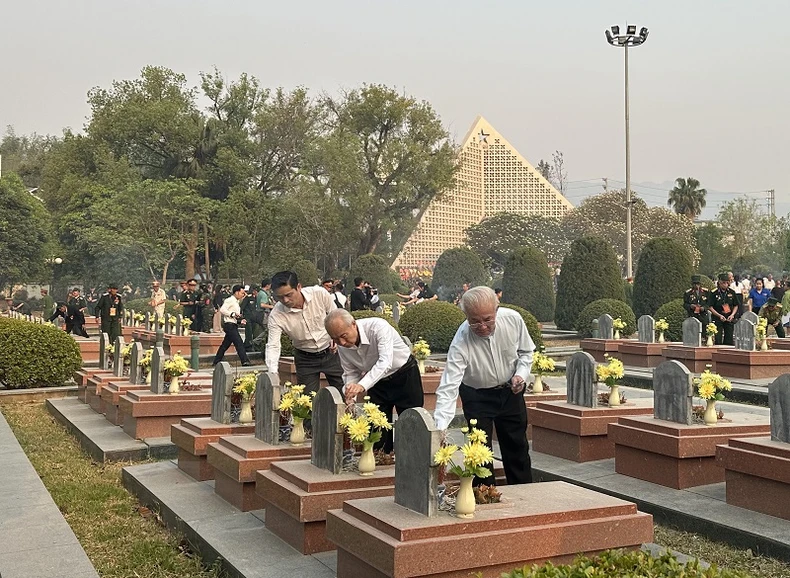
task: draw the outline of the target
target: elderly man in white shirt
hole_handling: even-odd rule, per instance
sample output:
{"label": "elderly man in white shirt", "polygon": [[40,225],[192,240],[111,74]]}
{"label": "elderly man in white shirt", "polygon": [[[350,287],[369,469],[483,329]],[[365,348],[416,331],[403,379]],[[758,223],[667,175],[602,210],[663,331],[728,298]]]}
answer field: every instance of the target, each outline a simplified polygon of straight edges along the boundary
{"label": "elderly man in white shirt", "polygon": [[[449,347],[445,368],[436,393],[436,406],[434,417],[438,429],[446,429],[455,415],[456,400],[460,392],[465,420],[477,419],[477,428],[486,432],[489,444],[495,426],[508,485],[532,482],[531,463],[526,433],[527,417],[523,393],[530,371],[535,347],[523,320],[517,312],[506,308],[498,308],[499,302],[493,290],[487,287],[475,287],[465,293],[459,304],[467,319],[459,328]],[[490,485],[495,483],[493,475],[485,479],[476,479],[474,483]]]}
{"label": "elderly man in white shirt", "polygon": [[332,296],[320,286],[302,287],[295,273],[287,270],[275,274],[270,281],[273,295],[278,302],[271,311],[268,321],[268,333],[266,351],[266,364],[270,372],[277,373],[281,351],[280,337],[284,332],[291,340],[294,347],[294,362],[296,367],[297,381],[309,392],[318,391],[320,384],[320,374],[323,373],[331,386],[341,389],[343,385],[342,375],[343,371],[334,345],[324,326],[324,321],[328,313],[337,308]]}
{"label": "elderly man in white shirt", "polygon": [[[343,369],[344,391],[347,402],[352,404],[362,392],[371,397],[370,401],[376,404],[391,422],[394,408],[399,414],[407,409],[423,406],[423,391],[418,364],[398,332],[384,319],[375,317],[356,320],[347,310],[335,309],[326,317],[325,326],[332,339],[340,346],[339,353]],[[388,454],[393,448],[392,431],[390,429],[375,446]]]}
{"label": "elderly man in white shirt", "polygon": [[243,340],[240,335],[238,329],[239,322],[246,323],[241,314],[240,302],[247,295],[243,285],[237,284],[232,287],[233,294],[224,300],[219,312],[222,317],[223,329],[225,333],[224,339],[217,352],[213,361],[212,366],[216,365],[222,361],[225,353],[232,344],[244,366],[252,365],[245,350]]}

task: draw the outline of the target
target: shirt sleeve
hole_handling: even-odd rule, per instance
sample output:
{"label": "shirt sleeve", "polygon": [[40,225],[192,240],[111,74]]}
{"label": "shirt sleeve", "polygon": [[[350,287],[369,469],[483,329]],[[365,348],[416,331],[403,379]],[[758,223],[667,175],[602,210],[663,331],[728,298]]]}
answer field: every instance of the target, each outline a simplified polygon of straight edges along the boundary
{"label": "shirt sleeve", "polygon": [[518,319],[518,324],[519,330],[517,344],[517,351],[518,359],[515,374],[521,377],[526,383],[530,374],[535,346],[533,342],[526,326],[522,319]]}
{"label": "shirt sleeve", "polygon": [[393,331],[382,331],[375,329],[374,325],[369,336],[371,342],[375,340],[377,346],[378,356],[377,362],[374,365],[359,382],[367,391],[377,383],[386,372],[392,368],[393,362],[393,349],[394,345],[393,340]]}
{"label": "shirt sleeve", "polygon": [[[339,351],[338,354],[340,357],[341,364],[343,371],[343,381],[345,385],[356,383],[360,383],[362,376],[361,372]],[[343,389],[345,392],[345,387]]]}
{"label": "shirt sleeve", "polygon": [[281,353],[281,340],[282,330],[276,322],[276,316],[270,315],[268,322],[268,331],[265,360],[269,372],[274,373],[278,373],[279,365],[279,360]]}
{"label": "shirt sleeve", "polygon": [[467,367],[468,361],[462,350],[461,342],[457,334],[450,346],[443,374],[436,391],[436,405],[434,413],[434,418],[437,429],[442,430],[446,429],[455,416],[456,403],[461,382]]}
{"label": "shirt sleeve", "polygon": [[230,317],[233,311],[231,307],[231,304],[228,303],[228,300],[225,300],[219,310],[220,314],[226,317]]}

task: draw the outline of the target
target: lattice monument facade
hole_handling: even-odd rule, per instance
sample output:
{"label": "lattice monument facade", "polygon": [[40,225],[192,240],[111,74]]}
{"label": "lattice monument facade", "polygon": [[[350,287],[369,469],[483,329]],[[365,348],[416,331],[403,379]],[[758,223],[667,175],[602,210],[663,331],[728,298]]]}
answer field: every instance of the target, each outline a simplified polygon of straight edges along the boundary
{"label": "lattice monument facade", "polygon": [[513,212],[527,215],[538,214],[550,217],[560,217],[573,207],[571,203],[544,178],[518,151],[482,117],[478,116],[465,138],[459,154],[459,168],[454,186],[432,201],[423,214],[416,228],[405,244],[393,264],[393,268],[413,268],[420,269],[433,266],[444,250],[464,245],[466,228],[499,212]]}

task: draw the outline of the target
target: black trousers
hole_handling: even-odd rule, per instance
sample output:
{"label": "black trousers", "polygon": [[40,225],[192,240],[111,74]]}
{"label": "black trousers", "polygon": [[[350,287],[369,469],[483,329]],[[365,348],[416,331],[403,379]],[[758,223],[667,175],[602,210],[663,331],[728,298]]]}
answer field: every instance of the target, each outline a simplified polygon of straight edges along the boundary
{"label": "black trousers", "polygon": [[[476,427],[486,432],[488,440],[487,446],[491,447],[491,438],[495,427],[501,452],[504,469],[508,485],[528,483],[532,482],[531,462],[526,432],[527,424],[526,406],[522,394],[514,394],[510,388],[499,388],[477,389],[461,384],[459,391],[466,420],[477,419]],[[493,473],[493,464],[488,464],[493,474],[487,478],[476,478],[474,484],[496,485]]]}
{"label": "black trousers", "polygon": [[715,317],[714,322],[717,327],[718,331],[715,337],[715,343],[718,345],[734,345],[734,322],[727,322]]}
{"label": "black trousers", "polygon": [[84,328],[85,320],[85,316],[80,312],[79,314],[74,316],[72,322],[70,330],[73,334],[81,336],[87,338],[89,336]]}
{"label": "black trousers", "polygon": [[224,323],[223,328],[225,333],[223,341],[218,350],[213,361],[213,366],[222,361],[226,351],[233,345],[242,363],[246,364],[251,363],[244,348],[243,341],[239,333],[238,326],[236,323]]}
{"label": "black trousers", "polygon": [[[410,356],[408,360],[397,372],[379,381],[369,389],[367,394],[371,402],[376,404],[387,417],[388,421],[392,424],[393,416],[393,408],[399,415],[406,409],[423,406],[424,396],[419,368],[415,359]],[[394,447],[393,429],[383,432],[382,439],[374,445],[374,449],[382,449],[386,453],[390,453]]]}
{"label": "black trousers", "polygon": [[780,338],[785,338],[785,335],[786,336],[784,327],[781,323],[781,320],[777,325],[773,326],[776,332],[777,337]]}
{"label": "black trousers", "polygon": [[320,374],[324,374],[329,384],[342,391],[343,383],[342,376],[343,372],[338,353],[332,353],[328,350],[317,353],[304,352],[294,349],[294,360],[298,383],[305,385],[305,393],[317,392],[320,386]]}

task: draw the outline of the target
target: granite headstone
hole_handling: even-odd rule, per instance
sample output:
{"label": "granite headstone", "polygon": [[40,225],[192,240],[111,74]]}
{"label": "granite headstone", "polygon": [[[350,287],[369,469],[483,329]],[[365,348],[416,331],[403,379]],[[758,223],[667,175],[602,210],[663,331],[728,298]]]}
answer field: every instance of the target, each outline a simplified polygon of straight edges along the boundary
{"label": "granite headstone", "polygon": [[281,394],[279,375],[275,373],[260,373],[256,385],[256,412],[255,437],[260,440],[271,445],[279,445],[279,435],[280,413],[279,409]]}
{"label": "granite headstone", "polygon": [[749,319],[743,317],[735,323],[734,332],[734,345],[736,349],[750,351],[754,351],[756,342],[755,335],[755,323]]}
{"label": "granite headstone", "polygon": [[790,374],[783,374],[774,380],[768,387],[768,401],[770,410],[771,436],[772,440],[786,443],[790,443]]}
{"label": "granite headstone", "polygon": [[684,346],[693,347],[701,347],[701,339],[702,325],[700,321],[692,316],[683,321],[682,326],[682,337]]}
{"label": "granite headstone", "polygon": [[655,321],[653,317],[649,315],[643,315],[637,320],[638,334],[638,341],[644,343],[653,343],[656,341],[655,334]]}
{"label": "granite headstone", "polygon": [[142,383],[142,372],[139,363],[143,356],[144,352],[141,342],[134,341],[132,344],[130,359],[129,380],[132,385],[136,385]]}
{"label": "granite headstone", "polygon": [[410,408],[399,415],[394,427],[394,444],[396,448],[405,448],[407,451],[400,451],[395,462],[395,503],[426,516],[436,516],[438,512],[438,483],[439,467],[434,461],[434,456],[441,446],[442,434],[435,426],[433,419],[428,411],[423,408]]}
{"label": "granite headstone", "polygon": [[678,361],[672,360],[662,363],[653,371],[654,405],[654,418],[662,420],[691,425],[693,417],[692,406],[694,391],[692,376],[688,369]]}
{"label": "granite headstone", "polygon": [[101,332],[99,339],[99,368],[103,370],[108,369],[108,357],[107,346],[109,341],[109,337],[107,333]]}
{"label": "granite headstone", "polygon": [[165,313],[164,318],[164,333],[168,335],[172,333],[171,321],[171,317],[169,314]]}
{"label": "granite headstone", "polygon": [[756,326],[759,320],[759,316],[755,313],[751,311],[747,311],[742,314],[740,318],[745,319],[750,321]]}
{"label": "granite headstone", "polygon": [[596,363],[593,357],[589,353],[583,352],[577,352],[570,357],[566,364],[567,402],[574,405],[593,408],[597,407],[597,392]]}
{"label": "granite headstone", "polygon": [[599,326],[599,338],[612,340],[614,335],[613,324],[613,318],[608,314],[604,314],[598,318]]}
{"label": "granite headstone", "polygon": [[164,368],[164,363],[166,359],[163,347],[159,346],[155,346],[150,363],[151,379],[150,389],[153,393],[162,394],[166,392],[169,384],[165,383],[163,374]]}
{"label": "granite headstone", "polygon": [[392,313],[393,321],[396,325],[399,323],[400,319],[400,310],[399,305],[396,301],[396,303],[392,304]]}
{"label": "granite headstone", "polygon": [[212,405],[211,418],[215,421],[224,424],[230,424],[231,418],[231,398],[234,378],[230,364],[223,361],[215,366],[212,375]]}
{"label": "granite headstone", "polygon": [[115,340],[114,347],[113,364],[112,369],[114,377],[123,377],[123,356],[122,351],[125,345],[123,336],[117,336]]}
{"label": "granite headstone", "polygon": [[183,315],[181,314],[177,314],[176,316],[175,327],[175,335],[179,336],[183,335]]}
{"label": "granite headstone", "polygon": [[151,330],[152,321],[151,320],[151,316],[150,312],[146,312],[145,315],[144,324],[146,332]]}
{"label": "granite headstone", "polygon": [[339,422],[345,411],[346,405],[340,392],[334,387],[326,387],[319,390],[313,401],[311,462],[314,466],[337,474],[341,472],[343,461],[343,440],[344,434]]}

